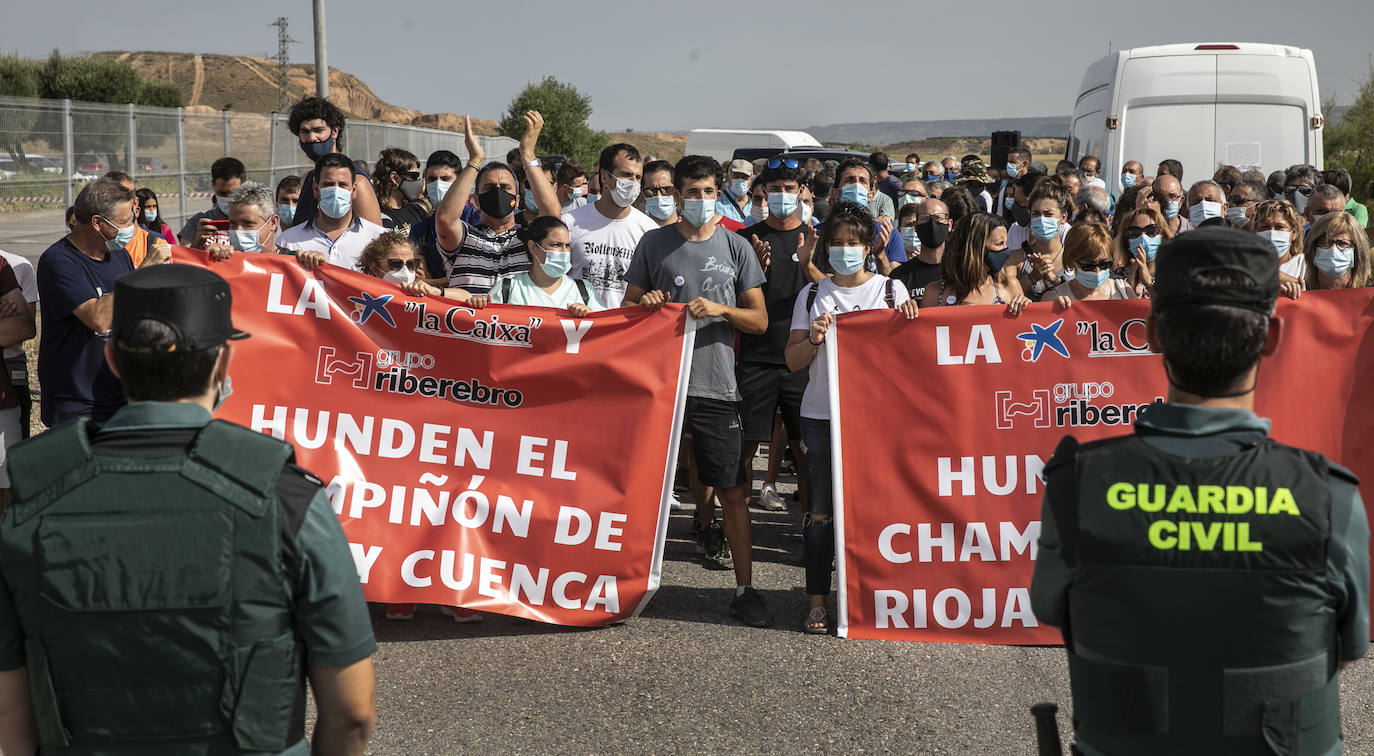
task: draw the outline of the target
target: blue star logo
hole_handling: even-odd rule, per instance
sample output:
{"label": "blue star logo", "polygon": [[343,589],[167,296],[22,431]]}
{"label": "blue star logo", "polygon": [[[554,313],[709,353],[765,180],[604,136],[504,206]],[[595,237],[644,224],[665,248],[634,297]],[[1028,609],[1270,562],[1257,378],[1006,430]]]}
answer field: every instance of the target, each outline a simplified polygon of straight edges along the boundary
{"label": "blue star logo", "polygon": [[1069,351],[1058,334],[1063,322],[1062,318],[1047,326],[1031,323],[1031,332],[1018,334],[1017,338],[1026,343],[1026,349],[1032,353],[1028,359],[1023,353],[1023,359],[1032,362],[1037,362],[1043,351],[1047,348],[1066,358],[1070,357]]}
{"label": "blue star logo", "polygon": [[348,297],[348,301],[360,306],[355,309],[355,320],[360,325],[365,324],[372,315],[376,314],[390,326],[395,328],[395,321],[386,308],[387,303],[394,297],[390,294],[374,297],[365,292],[360,292],[358,297]]}

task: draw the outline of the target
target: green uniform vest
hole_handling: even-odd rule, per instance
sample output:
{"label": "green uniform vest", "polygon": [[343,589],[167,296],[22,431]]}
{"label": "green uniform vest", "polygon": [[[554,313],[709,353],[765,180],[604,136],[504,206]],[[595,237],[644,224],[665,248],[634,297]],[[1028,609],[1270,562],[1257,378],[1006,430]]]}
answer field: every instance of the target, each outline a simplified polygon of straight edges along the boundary
{"label": "green uniform vest", "polygon": [[1336,595],[1327,575],[1331,504],[1328,473],[1335,469],[1320,455],[1288,447],[1266,439],[1232,456],[1186,459],[1157,449],[1136,435],[1084,445],[1075,452],[1068,438],[1048,470],[1051,507],[1062,535],[1065,559],[1076,570],[1068,594],[1064,637],[1069,659],[1076,733],[1083,742],[1109,754],[1323,754],[1340,741],[1337,663]]}
{"label": "green uniform vest", "polygon": [[160,457],[113,456],[93,447],[85,418],[53,429],[12,450],[10,466],[14,499],[0,527],[0,558],[26,638],[26,657],[36,718],[45,752],[88,753],[109,751],[231,753],[282,751],[303,737],[304,656],[291,622],[291,598],[285,583],[276,483],[293,450],[285,443],[229,423],[214,420],[197,433],[189,451]]}

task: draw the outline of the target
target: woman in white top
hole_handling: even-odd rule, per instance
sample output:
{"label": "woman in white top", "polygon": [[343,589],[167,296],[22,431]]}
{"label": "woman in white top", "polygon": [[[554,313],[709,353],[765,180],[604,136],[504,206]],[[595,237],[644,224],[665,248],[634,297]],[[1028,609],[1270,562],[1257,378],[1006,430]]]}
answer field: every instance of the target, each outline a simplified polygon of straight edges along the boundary
{"label": "woman in white top", "polygon": [[1112,271],[1116,266],[1113,241],[1106,225],[1099,223],[1085,223],[1073,227],[1065,238],[1063,258],[1064,269],[1073,271],[1073,275],[1048,292],[1045,298],[1054,300],[1060,308],[1069,308],[1074,301],[1088,301],[1134,299],[1138,298],[1135,289],[1123,278],[1113,276]]}
{"label": "woman in white top", "polygon": [[569,229],[557,216],[540,216],[517,232],[518,238],[525,242],[531,265],[528,271],[504,275],[496,280],[490,292],[491,302],[567,309],[575,317],[583,317],[591,312],[605,310],[587,284],[567,276],[571,261],[571,247]]}
{"label": "woman in white top", "polygon": [[896,309],[909,320],[918,317],[917,303],[910,300],[906,287],[884,276],[869,272],[866,268],[872,257],[872,219],[865,207],[847,201],[833,206],[818,236],[808,234],[807,243],[827,249],[827,254],[815,258],[822,271],[832,275],[802,289],[794,306],[790,336],[785,355],[789,369],[796,371],[809,367],[809,382],[802,399],[801,414],[803,448],[808,470],[808,514],[802,527],[807,586],[811,607],[803,625],[806,633],[823,634],[830,630],[825,602],[830,591],[832,562],[834,558],[833,507],[828,375],[824,341],[838,314],[869,309]]}
{"label": "woman in white top", "polygon": [[1291,298],[1295,298],[1306,288],[1307,270],[1307,261],[1304,251],[1303,221],[1300,216],[1286,200],[1266,200],[1256,204],[1252,222],[1254,232],[1272,244],[1277,252],[1280,271],[1280,291]]}

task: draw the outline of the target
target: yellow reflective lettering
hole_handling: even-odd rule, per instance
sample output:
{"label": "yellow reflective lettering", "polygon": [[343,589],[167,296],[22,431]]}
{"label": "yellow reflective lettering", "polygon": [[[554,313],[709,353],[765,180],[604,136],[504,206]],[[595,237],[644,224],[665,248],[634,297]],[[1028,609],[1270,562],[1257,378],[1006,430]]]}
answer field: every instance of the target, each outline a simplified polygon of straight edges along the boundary
{"label": "yellow reflective lettering", "polygon": [[1198,511],[1202,513],[1212,512],[1217,513],[1226,513],[1224,504],[1225,490],[1223,486],[1209,485],[1202,485],[1198,487],[1197,494]]}
{"label": "yellow reflective lettering", "polygon": [[1213,551],[1222,532],[1222,523],[1216,522],[1209,523],[1189,522],[1199,550],[1204,551]]}
{"label": "yellow reflective lettering", "polygon": [[1249,536],[1249,527],[1250,523],[1243,522],[1238,524],[1238,539],[1237,550],[1243,552],[1261,552],[1263,548],[1262,542],[1251,542]]}
{"label": "yellow reflective lettering", "polygon": [[1134,485],[1123,482],[1118,482],[1109,487],[1107,494],[1107,502],[1113,509],[1120,510],[1129,510],[1135,506]]}
{"label": "yellow reflective lettering", "polygon": [[1235,523],[1227,523],[1223,533],[1223,551],[1232,552],[1236,550],[1235,535],[1236,530]]}
{"label": "yellow reflective lettering", "polygon": [[1188,522],[1180,522],[1177,528],[1178,534],[1178,550],[1191,550],[1192,546],[1192,532]]}
{"label": "yellow reflective lettering", "polygon": [[1250,512],[1254,506],[1254,494],[1251,489],[1241,486],[1226,486],[1226,513],[1231,514],[1244,514]]}
{"label": "yellow reflective lettering", "polygon": [[1165,504],[1166,488],[1165,484],[1139,484],[1137,491],[1136,505],[1143,511],[1156,512],[1162,510]]}
{"label": "yellow reflective lettering", "polygon": [[1148,530],[1148,538],[1151,545],[1160,550],[1169,550],[1175,548],[1178,539],[1172,535],[1164,536],[1161,534],[1167,531],[1171,533],[1177,532],[1178,528],[1173,522],[1165,520],[1161,520],[1153,523]]}
{"label": "yellow reflective lettering", "polygon": [[1180,485],[1175,488],[1168,504],[1167,512],[1172,513],[1179,512],[1196,513],[1197,510],[1194,501],[1191,488],[1185,485]]}
{"label": "yellow reflective lettering", "polygon": [[1290,488],[1279,488],[1275,490],[1273,499],[1269,504],[1269,514],[1275,514],[1284,513],[1296,516],[1300,514]]}
{"label": "yellow reflective lettering", "polygon": [[1258,487],[1255,490],[1256,503],[1254,511],[1258,514],[1268,514],[1268,489],[1264,487]]}

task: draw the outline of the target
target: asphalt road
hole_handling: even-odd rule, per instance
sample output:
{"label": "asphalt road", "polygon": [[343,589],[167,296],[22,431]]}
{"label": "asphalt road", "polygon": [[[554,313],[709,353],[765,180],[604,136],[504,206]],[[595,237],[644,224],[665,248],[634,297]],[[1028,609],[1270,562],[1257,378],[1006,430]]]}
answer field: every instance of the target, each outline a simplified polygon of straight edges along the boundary
{"label": "asphalt road", "polygon": [[[689,540],[690,506],[670,523],[662,587],[642,616],[617,626],[593,630],[565,630],[492,615],[480,624],[458,625],[425,606],[410,623],[386,622],[377,608],[377,725],[369,753],[443,754],[468,752],[583,753],[899,752],[917,754],[1034,754],[1032,703],[1059,701],[1061,725],[1068,739],[1069,699],[1066,664],[1059,648],[864,641],[805,635],[800,629],[806,606],[797,511],[783,515],[754,510],[756,551],[755,582],[776,612],[778,624],[772,629],[748,629],[730,620],[726,606],[733,591],[732,573],[703,569]],[[1363,661],[1346,672],[1343,687],[1347,753],[1374,753],[1372,663]]]}

